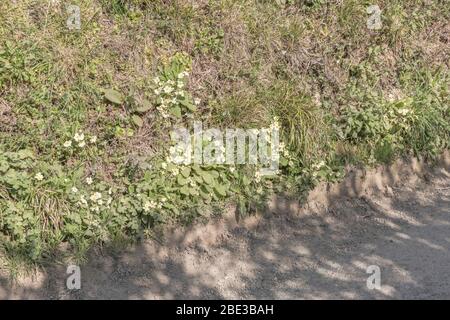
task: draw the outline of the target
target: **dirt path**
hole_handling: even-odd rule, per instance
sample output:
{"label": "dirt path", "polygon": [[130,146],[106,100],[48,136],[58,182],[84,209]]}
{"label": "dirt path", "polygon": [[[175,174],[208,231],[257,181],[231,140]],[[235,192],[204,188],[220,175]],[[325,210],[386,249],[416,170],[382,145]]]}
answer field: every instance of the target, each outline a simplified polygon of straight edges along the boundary
{"label": "dirt path", "polygon": [[[320,202],[313,202],[300,213],[293,213],[283,204],[276,205],[269,216],[248,219],[243,223],[226,226],[223,222],[195,228],[188,232],[177,232],[163,245],[153,242],[147,242],[119,254],[95,252],[87,265],[82,267],[82,289],[72,293],[65,289],[65,266],[51,266],[31,279],[26,279],[12,286],[4,277],[0,279],[0,298],[102,299],[237,298],[313,299],[334,298],[342,299],[355,298],[450,298],[450,171],[437,169],[420,178],[400,179],[382,191],[366,193],[356,196],[342,196],[328,197],[329,206],[322,206]],[[368,265],[378,265],[381,270],[381,289],[369,290],[366,285]]]}

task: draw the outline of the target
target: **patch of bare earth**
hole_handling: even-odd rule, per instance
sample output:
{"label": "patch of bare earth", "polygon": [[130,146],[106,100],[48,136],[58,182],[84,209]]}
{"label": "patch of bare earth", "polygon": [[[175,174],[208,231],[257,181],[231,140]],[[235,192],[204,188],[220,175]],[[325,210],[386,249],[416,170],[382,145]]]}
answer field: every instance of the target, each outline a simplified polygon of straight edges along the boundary
{"label": "patch of bare earth", "polygon": [[[310,194],[308,203],[301,207],[294,202],[274,197],[268,213],[246,219],[237,223],[231,215],[204,225],[174,230],[161,241],[146,241],[121,253],[94,251],[86,265],[82,266],[82,290],[70,292],[65,288],[66,266],[53,265],[31,277],[23,279],[12,285],[5,275],[0,280],[0,299],[39,298],[62,299],[119,299],[226,298],[324,299],[328,298],[347,299],[360,298],[379,299],[400,298],[425,299],[446,298],[450,297],[450,251],[450,163],[447,156],[439,166],[431,169],[419,161],[400,161],[392,165],[371,170],[353,170],[345,181],[338,185],[320,187]],[[368,290],[366,268],[375,264],[381,268],[381,289]]]}

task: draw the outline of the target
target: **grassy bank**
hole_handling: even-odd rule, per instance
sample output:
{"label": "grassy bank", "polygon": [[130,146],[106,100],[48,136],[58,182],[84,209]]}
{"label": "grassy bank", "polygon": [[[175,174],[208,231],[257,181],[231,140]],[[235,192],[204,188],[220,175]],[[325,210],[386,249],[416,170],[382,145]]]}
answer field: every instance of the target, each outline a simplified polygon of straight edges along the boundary
{"label": "grassy bank", "polygon": [[[72,256],[80,259],[93,244],[121,243],[152,234],[152,230],[166,223],[185,223],[219,213],[227,202],[237,202],[240,214],[248,214],[263,206],[269,193],[286,191],[300,199],[320,181],[341,180],[345,164],[376,165],[403,155],[421,155],[431,159],[449,146],[449,30],[450,8],[445,1],[376,1],[381,10],[382,29],[372,30],[367,27],[369,1],[288,0],[284,1],[93,0],[49,1],[23,0],[0,2],[0,204],[0,251],[9,265],[22,261],[39,263],[50,256],[63,244],[68,245]],[[175,166],[167,161],[170,144],[170,130],[179,125],[190,126],[194,120],[201,120],[205,126],[220,128],[266,128],[278,121],[284,147],[281,153],[280,174],[261,178],[257,167],[250,165]],[[67,28],[68,4],[80,6],[81,28],[73,30]]]}

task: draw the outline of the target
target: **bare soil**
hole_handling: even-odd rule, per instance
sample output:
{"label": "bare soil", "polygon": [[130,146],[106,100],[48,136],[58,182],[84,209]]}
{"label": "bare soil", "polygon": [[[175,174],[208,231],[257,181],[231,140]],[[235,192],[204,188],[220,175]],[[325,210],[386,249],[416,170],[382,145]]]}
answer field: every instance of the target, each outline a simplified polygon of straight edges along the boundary
{"label": "bare soil", "polygon": [[[398,161],[392,165],[367,171],[351,169],[345,181],[335,186],[322,185],[312,192],[307,202],[302,206],[281,197],[273,199],[268,213],[237,222],[232,214],[206,224],[183,229],[173,229],[162,241],[147,241],[120,252],[95,250],[86,265],[81,266],[82,289],[70,292],[66,288],[66,265],[51,265],[31,276],[21,278],[12,284],[6,275],[0,276],[0,299],[249,299],[427,299],[450,298],[450,162],[447,154],[438,167],[430,168],[418,160]],[[378,265],[381,271],[381,289],[367,289],[367,271],[369,265]]]}

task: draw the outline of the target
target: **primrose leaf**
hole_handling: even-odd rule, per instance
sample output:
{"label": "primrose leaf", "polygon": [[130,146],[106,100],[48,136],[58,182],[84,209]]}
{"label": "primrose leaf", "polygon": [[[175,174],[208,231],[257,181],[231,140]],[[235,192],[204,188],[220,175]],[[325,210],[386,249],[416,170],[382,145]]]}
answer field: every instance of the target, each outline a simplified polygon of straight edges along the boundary
{"label": "primrose leaf", "polygon": [[106,99],[112,103],[115,104],[119,105],[123,103],[123,98],[122,94],[115,90],[111,89],[106,89],[104,92],[105,96],[105,100]]}
{"label": "primrose leaf", "polygon": [[150,101],[146,100],[145,99],[143,103],[140,107],[136,108],[136,112],[139,113],[144,113],[148,112],[151,108],[152,106]]}
{"label": "primrose leaf", "polygon": [[138,127],[142,127],[143,126],[143,122],[142,118],[136,115],[133,115],[131,118],[134,124],[138,126]]}

